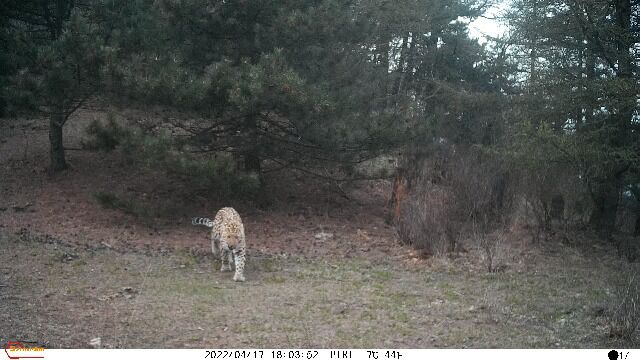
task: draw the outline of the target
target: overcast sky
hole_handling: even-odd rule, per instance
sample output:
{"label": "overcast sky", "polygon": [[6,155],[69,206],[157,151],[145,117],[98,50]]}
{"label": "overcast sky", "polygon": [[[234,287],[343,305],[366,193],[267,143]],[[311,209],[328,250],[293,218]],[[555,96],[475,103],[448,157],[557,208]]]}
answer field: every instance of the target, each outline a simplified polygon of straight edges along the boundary
{"label": "overcast sky", "polygon": [[507,8],[507,1],[500,1],[498,4],[492,7],[485,13],[484,17],[479,18],[469,24],[469,32],[471,37],[479,39],[480,42],[485,42],[486,36],[495,37],[501,35],[506,31],[506,27],[497,20],[491,19],[497,16]]}

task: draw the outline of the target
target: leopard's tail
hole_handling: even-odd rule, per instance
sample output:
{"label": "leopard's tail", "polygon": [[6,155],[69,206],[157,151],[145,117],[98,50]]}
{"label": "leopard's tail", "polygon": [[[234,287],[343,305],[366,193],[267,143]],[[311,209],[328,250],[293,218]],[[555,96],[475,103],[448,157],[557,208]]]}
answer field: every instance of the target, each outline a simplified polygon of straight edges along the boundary
{"label": "leopard's tail", "polygon": [[192,217],[192,225],[201,225],[209,227],[213,227],[213,222],[211,219],[207,218],[194,217],[193,219]]}

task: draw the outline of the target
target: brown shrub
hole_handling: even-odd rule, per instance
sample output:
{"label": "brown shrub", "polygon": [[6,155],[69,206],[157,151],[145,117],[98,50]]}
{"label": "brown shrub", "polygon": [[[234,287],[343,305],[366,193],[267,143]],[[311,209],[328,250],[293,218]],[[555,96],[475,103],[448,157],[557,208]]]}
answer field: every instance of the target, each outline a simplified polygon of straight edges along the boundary
{"label": "brown shrub", "polygon": [[609,318],[610,337],[618,339],[623,342],[623,345],[629,347],[635,347],[640,343],[639,339],[640,331],[640,279],[638,276],[638,270],[637,266],[630,266],[623,276],[624,281],[620,285],[616,287],[613,303],[609,309]]}
{"label": "brown shrub", "polygon": [[397,223],[397,230],[401,240],[427,253],[440,255],[455,250],[456,240],[453,224],[450,220],[452,211],[450,193],[447,189],[428,183],[418,185],[416,189],[406,201],[402,202]]}
{"label": "brown shrub", "polygon": [[395,220],[399,236],[402,241],[432,254],[441,254],[456,250],[464,238],[470,239],[485,252],[488,270],[493,271],[496,248],[503,236],[490,235],[495,229],[504,227],[506,213],[512,202],[507,168],[498,156],[484,153],[482,149],[470,147],[465,149],[442,143],[421,153],[415,152],[405,159],[405,167],[399,173],[404,178],[395,182],[402,185],[403,195],[395,197],[394,211],[398,211]]}

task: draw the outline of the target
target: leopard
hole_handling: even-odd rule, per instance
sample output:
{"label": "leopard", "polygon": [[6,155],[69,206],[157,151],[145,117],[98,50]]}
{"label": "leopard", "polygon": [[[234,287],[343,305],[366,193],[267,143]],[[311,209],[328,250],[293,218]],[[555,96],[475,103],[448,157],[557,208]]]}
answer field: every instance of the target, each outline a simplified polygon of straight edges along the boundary
{"label": "leopard", "polygon": [[203,225],[211,228],[211,242],[212,252],[215,258],[220,254],[222,264],[220,272],[232,271],[232,266],[235,262],[235,272],[233,280],[239,282],[245,282],[244,270],[246,258],[246,242],[244,228],[242,220],[238,212],[233,207],[222,207],[216,214],[213,220],[206,218],[195,217],[191,220],[193,225]]}

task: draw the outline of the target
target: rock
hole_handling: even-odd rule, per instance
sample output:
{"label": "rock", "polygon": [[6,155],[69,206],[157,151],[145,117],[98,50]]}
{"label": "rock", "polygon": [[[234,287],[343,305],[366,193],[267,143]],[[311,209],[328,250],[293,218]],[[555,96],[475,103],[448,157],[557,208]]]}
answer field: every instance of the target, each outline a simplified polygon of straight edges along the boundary
{"label": "rock", "polygon": [[27,203],[23,206],[16,205],[12,206],[12,209],[16,212],[22,212],[26,211],[29,207],[33,205],[32,203]]}
{"label": "rock", "polygon": [[605,315],[606,307],[601,305],[596,305],[591,308],[591,313],[592,311],[593,316],[598,317]]}
{"label": "rock", "polygon": [[137,292],[136,290],[131,287],[123,287],[122,290],[123,293],[128,294],[136,294]]}
{"label": "rock", "polygon": [[61,261],[67,263],[79,258],[80,257],[76,254],[70,253],[64,253],[61,258]]}
{"label": "rock", "polygon": [[333,233],[328,233],[323,231],[314,235],[314,238],[318,240],[324,241],[330,239],[331,239],[335,236],[334,235]]}
{"label": "rock", "polygon": [[344,314],[347,312],[347,308],[346,305],[342,304],[340,305],[335,307],[333,311],[335,315]]}
{"label": "rock", "polygon": [[89,345],[95,348],[100,348],[101,346],[101,338],[99,337],[97,337],[90,340]]}
{"label": "rock", "polygon": [[367,232],[360,229],[357,229],[356,234],[358,237],[364,240],[370,240],[370,238]]}

